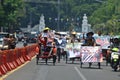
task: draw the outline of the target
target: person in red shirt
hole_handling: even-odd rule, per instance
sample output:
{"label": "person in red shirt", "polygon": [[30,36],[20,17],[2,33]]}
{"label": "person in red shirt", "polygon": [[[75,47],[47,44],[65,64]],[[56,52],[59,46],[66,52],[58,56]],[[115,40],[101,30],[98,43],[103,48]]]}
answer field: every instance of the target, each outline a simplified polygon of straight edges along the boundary
{"label": "person in red shirt", "polygon": [[48,41],[47,37],[43,36],[43,38],[41,33],[38,37],[38,42],[39,44],[44,46],[44,49],[47,45],[47,39]]}

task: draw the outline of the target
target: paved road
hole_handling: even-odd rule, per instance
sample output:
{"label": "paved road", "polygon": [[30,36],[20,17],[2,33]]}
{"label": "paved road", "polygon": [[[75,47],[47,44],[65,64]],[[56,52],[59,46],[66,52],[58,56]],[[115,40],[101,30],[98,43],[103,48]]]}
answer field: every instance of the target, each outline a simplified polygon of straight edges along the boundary
{"label": "paved road", "polygon": [[[73,64],[69,61],[67,65],[65,62],[66,61],[61,60],[61,62],[56,64],[56,66],[54,66],[53,67],[52,62],[50,59],[48,65],[45,64],[44,61],[41,60],[37,66],[36,63],[36,58],[33,59],[33,60],[24,64],[20,67],[11,72],[10,72],[3,77],[4,79],[5,80],[120,80],[120,71],[116,72],[113,71],[110,66],[105,66],[105,62],[101,63],[102,64],[101,69],[98,69],[98,67],[96,63],[95,62],[92,66],[92,68],[88,68],[88,64],[87,63],[83,65],[83,68],[80,68],[79,61],[77,61]],[[18,46],[16,47],[21,47],[23,46],[22,43],[20,43],[16,45]]]}
{"label": "paved road", "polygon": [[72,65],[70,61],[67,65],[63,60],[59,63],[55,64],[57,65],[55,66],[52,65],[52,61],[49,61],[48,65],[46,65],[43,61],[37,65],[36,64],[36,59],[34,58],[33,60],[29,62],[21,68],[6,76],[5,80],[120,80],[120,71],[116,72],[113,71],[110,66],[105,66],[105,64],[103,61],[101,69],[98,69],[96,64],[93,64],[92,68],[88,68],[88,64],[84,64],[83,67],[84,68],[80,68],[79,62],[77,61],[73,64]]}

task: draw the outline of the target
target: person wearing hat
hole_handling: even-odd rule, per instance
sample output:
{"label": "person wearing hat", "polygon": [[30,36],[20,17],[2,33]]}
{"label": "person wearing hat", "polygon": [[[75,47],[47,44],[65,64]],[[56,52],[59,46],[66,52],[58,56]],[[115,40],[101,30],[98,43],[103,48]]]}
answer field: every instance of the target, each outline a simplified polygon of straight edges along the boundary
{"label": "person wearing hat", "polygon": [[94,33],[92,32],[88,32],[86,35],[86,37],[84,45],[89,46],[95,46],[96,44],[94,36],[93,38]]}
{"label": "person wearing hat", "polygon": [[44,49],[47,45],[48,38],[48,34],[49,28],[47,27],[43,29],[43,33],[40,33],[38,37],[38,42],[39,44],[44,46]]}
{"label": "person wearing hat", "polygon": [[[49,28],[45,28],[44,30],[43,28],[43,33],[40,33],[39,37],[38,35],[38,44],[41,46],[39,46],[40,48],[43,44],[43,46],[42,48],[43,52],[48,52],[49,48],[48,50],[49,47],[47,46],[48,40],[48,32]],[[47,63],[48,59],[46,57],[45,61],[47,65]],[[40,51],[39,53],[41,53]],[[42,55],[44,55],[43,53]]]}
{"label": "person wearing hat", "polygon": [[[74,43],[77,42],[78,42],[78,40],[76,34],[78,34],[74,31],[72,32],[71,33],[71,44],[72,42],[74,47]],[[72,60],[72,63],[74,63],[75,59],[75,57],[70,59]]]}
{"label": "person wearing hat", "polygon": [[42,30],[45,32],[46,30],[46,32],[51,29],[47,27],[46,27]]}
{"label": "person wearing hat", "polygon": [[[95,43],[95,38],[93,37],[94,33],[93,32],[89,32],[85,35],[87,36],[85,40],[85,43],[81,46],[97,46],[96,41]],[[92,63],[93,62],[89,62],[89,67],[91,67]],[[100,69],[100,62],[98,62],[98,65]]]}
{"label": "person wearing hat", "polygon": [[[89,32],[85,35],[87,36],[85,42],[87,45],[88,46],[94,46],[95,40],[93,36],[95,34],[93,32]],[[92,63],[90,61],[89,63],[89,67],[91,67]]]}
{"label": "person wearing hat", "polygon": [[74,41],[77,40],[76,34],[78,34],[74,31],[75,32],[71,32],[71,43],[72,43],[76,42]]}

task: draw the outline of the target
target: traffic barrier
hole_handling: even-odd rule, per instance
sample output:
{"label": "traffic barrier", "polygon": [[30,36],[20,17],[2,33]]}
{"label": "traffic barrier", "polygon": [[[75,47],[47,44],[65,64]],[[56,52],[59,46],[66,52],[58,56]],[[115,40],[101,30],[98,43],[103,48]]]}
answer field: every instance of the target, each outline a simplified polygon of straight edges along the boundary
{"label": "traffic barrier", "polygon": [[9,59],[10,57],[8,55],[8,50],[4,51],[2,51],[2,52],[4,56],[3,55],[4,61],[3,65],[4,63],[5,67],[6,65],[7,71],[11,71],[12,69],[9,63]]}
{"label": "traffic barrier", "polygon": [[[33,45],[32,48],[32,57],[36,55],[36,53],[40,52],[39,51],[39,50],[38,45]],[[38,50],[36,50],[37,48]]]}
{"label": "traffic barrier", "polygon": [[23,57],[25,61],[29,61],[30,59],[27,54],[27,47],[24,47],[22,50]]}
{"label": "traffic barrier", "polygon": [[11,51],[10,49],[11,56],[12,54],[12,58],[11,62],[14,66],[15,68],[19,66],[18,65],[16,62],[16,54],[14,49],[12,49]]}
{"label": "traffic barrier", "polygon": [[5,72],[3,68],[2,67],[2,55],[0,50],[0,75],[1,77],[4,73],[5,75]]}
{"label": "traffic barrier", "polygon": [[7,73],[7,69],[4,64],[5,63],[5,59],[2,51],[0,51],[0,70],[2,74],[3,75]]}
{"label": "traffic barrier", "polygon": [[18,48],[17,50],[18,58],[19,61],[21,66],[24,62],[24,60],[22,56],[21,49],[22,48]]}
{"label": "traffic barrier", "polygon": [[16,67],[20,66],[19,62],[17,62],[17,56],[16,49],[14,49],[13,52],[13,60],[16,65]]}
{"label": "traffic barrier", "polygon": [[22,52],[22,49],[24,48],[19,48],[20,59],[22,63],[22,64],[26,62],[25,61],[23,57],[24,56]]}
{"label": "traffic barrier", "polygon": [[1,76],[7,73],[7,72],[12,70],[25,63],[26,62],[31,60],[33,56],[34,57],[36,54],[37,53],[39,52],[38,45],[34,44],[36,45],[27,46],[23,48],[19,48],[8,50],[0,51],[0,76]]}
{"label": "traffic barrier", "polygon": [[13,54],[15,62],[17,65],[18,66],[22,65],[21,64],[20,59],[19,61],[19,56],[17,52],[18,52],[18,49],[14,49],[14,56]]}
{"label": "traffic barrier", "polygon": [[13,50],[11,50],[13,49],[9,50],[8,56],[9,54],[9,60],[10,62],[9,63],[12,68],[13,69],[17,68],[16,67],[14,63],[13,62],[13,56],[14,58],[13,54]]}
{"label": "traffic barrier", "polygon": [[33,52],[34,48],[33,49],[34,44],[33,46],[29,46],[29,54],[31,58],[34,56],[34,50]]}
{"label": "traffic barrier", "polygon": [[30,61],[32,59],[31,50],[32,52],[31,47],[31,46],[27,46],[27,55],[29,58]]}
{"label": "traffic barrier", "polygon": [[24,49],[26,61],[30,61],[31,59],[28,52],[28,47],[24,47],[26,48]]}

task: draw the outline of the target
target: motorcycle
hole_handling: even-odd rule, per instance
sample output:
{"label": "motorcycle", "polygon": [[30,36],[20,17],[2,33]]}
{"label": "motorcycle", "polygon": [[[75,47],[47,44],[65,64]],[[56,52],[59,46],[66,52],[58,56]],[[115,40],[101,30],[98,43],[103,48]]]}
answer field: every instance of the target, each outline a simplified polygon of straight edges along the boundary
{"label": "motorcycle", "polygon": [[117,71],[120,66],[120,56],[119,49],[118,48],[114,48],[112,49],[111,58],[111,67],[115,70],[113,71]]}

